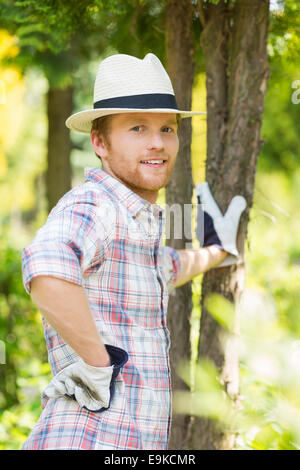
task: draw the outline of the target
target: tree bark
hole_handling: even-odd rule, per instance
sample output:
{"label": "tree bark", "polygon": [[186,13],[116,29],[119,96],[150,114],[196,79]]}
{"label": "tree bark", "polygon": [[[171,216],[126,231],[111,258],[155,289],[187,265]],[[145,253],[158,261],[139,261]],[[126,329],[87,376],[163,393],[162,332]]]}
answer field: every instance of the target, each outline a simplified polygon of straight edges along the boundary
{"label": "tree bark", "polygon": [[[173,85],[177,102],[179,109],[191,110],[192,91],[194,76],[194,57],[192,24],[193,8],[191,0],[166,0],[166,49],[167,69]],[[169,298],[168,325],[171,337],[170,360],[173,392],[177,390],[186,390],[187,386],[177,374],[176,368],[180,360],[189,361],[191,356],[190,337],[190,324],[189,320],[192,308],[192,298],[191,281],[183,286],[173,291]],[[174,204],[180,204],[182,208],[187,204],[191,204],[193,187],[190,150],[191,144],[191,121],[188,117],[180,122],[179,137],[180,145],[174,170],[166,189],[166,203],[170,207]],[[169,449],[186,449],[190,417],[183,415],[175,415],[173,412],[171,437],[169,443]],[[170,228],[171,235],[166,244],[177,249],[186,248],[186,243],[191,242],[189,235],[184,233],[183,224],[184,220],[182,216],[182,238],[177,240],[172,232],[173,225],[171,221]]]}
{"label": "tree bark", "polygon": [[[211,270],[204,275],[202,287],[201,312],[199,348],[199,358],[208,358],[214,362],[219,369],[225,389],[235,403],[239,398],[239,368],[237,355],[230,350],[230,343],[223,349],[219,340],[222,328],[212,317],[204,306],[206,298],[212,293],[218,293],[235,304],[244,288],[245,270],[243,252],[243,247],[247,234],[247,228],[253,197],[256,165],[261,143],[260,134],[264,100],[268,75],[267,50],[266,51],[269,17],[269,0],[236,0],[233,4],[220,0],[219,5],[199,3],[202,8],[203,31],[201,41],[206,61],[207,91],[207,152],[206,177],[215,199],[221,210],[225,212],[233,196],[240,194],[246,198],[247,208],[242,215],[240,222],[237,246],[241,256],[240,264]],[[191,449],[232,449],[235,444],[235,434],[223,429],[213,419],[195,418],[190,443]],[[235,318],[235,333],[239,332],[239,319]]]}
{"label": "tree bark", "polygon": [[48,130],[48,144],[47,161],[48,165],[46,175],[46,190],[49,213],[62,196],[71,189],[71,167],[70,158],[71,148],[70,131],[65,125],[65,121],[70,114],[72,114],[73,106],[72,100],[73,92],[72,86],[65,89],[53,88],[50,85],[47,98]]}

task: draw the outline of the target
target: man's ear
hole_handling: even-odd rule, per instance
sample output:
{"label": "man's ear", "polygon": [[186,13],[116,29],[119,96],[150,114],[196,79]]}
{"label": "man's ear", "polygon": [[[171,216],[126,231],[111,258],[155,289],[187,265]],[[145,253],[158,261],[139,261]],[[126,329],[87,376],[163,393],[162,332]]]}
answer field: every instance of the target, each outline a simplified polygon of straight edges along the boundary
{"label": "man's ear", "polygon": [[98,134],[94,129],[91,133],[91,143],[95,152],[96,153],[101,156],[105,158],[108,154],[108,145],[103,136],[104,135]]}

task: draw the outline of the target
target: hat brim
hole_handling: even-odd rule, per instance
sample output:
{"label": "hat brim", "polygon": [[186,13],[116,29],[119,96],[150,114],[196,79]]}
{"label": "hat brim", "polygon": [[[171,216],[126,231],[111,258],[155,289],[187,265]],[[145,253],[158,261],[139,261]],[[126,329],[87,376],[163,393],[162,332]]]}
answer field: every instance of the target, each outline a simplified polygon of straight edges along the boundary
{"label": "hat brim", "polygon": [[79,112],[72,115],[67,119],[65,123],[68,128],[80,132],[86,133],[90,133],[92,125],[92,121],[97,118],[105,116],[114,114],[129,113],[167,113],[180,114],[181,118],[186,118],[198,115],[206,114],[206,112],[200,111],[185,111],[172,109],[160,108],[145,109],[119,108],[108,108],[106,109],[93,109]]}

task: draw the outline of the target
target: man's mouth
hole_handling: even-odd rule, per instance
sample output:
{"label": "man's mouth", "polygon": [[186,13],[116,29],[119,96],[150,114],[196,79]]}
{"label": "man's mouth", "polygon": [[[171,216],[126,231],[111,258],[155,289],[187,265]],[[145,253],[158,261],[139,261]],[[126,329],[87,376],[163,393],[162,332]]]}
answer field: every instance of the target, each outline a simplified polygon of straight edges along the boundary
{"label": "man's mouth", "polygon": [[139,163],[141,163],[148,166],[153,167],[161,167],[165,164],[167,160],[161,159],[152,159],[148,160],[144,160]]}

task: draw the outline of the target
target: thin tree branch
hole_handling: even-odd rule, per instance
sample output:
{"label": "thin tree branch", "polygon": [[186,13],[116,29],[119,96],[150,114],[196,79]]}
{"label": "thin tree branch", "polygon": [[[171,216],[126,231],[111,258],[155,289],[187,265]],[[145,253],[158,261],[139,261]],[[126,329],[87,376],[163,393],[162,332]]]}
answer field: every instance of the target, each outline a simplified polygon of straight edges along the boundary
{"label": "thin tree branch", "polygon": [[257,185],[255,189],[255,190],[261,194],[273,207],[283,214],[288,218],[292,217],[291,216],[291,214],[289,213],[284,209],[272,200],[267,196],[265,194]]}
{"label": "thin tree branch", "polygon": [[204,27],[206,23],[206,17],[205,12],[203,6],[203,0],[197,0],[198,11],[199,13],[200,20],[203,26]]}

